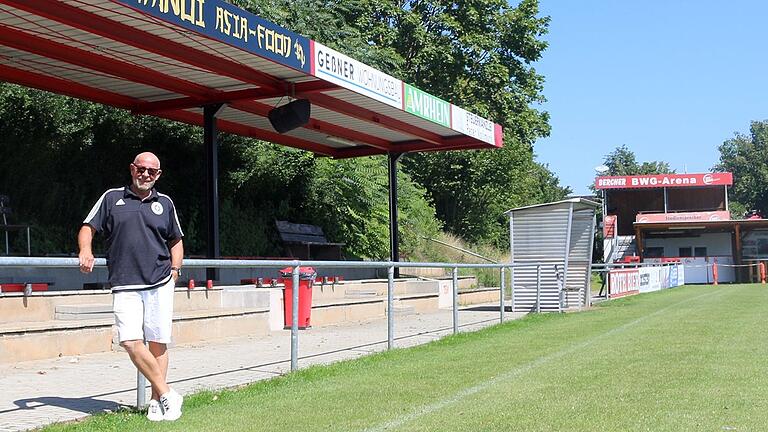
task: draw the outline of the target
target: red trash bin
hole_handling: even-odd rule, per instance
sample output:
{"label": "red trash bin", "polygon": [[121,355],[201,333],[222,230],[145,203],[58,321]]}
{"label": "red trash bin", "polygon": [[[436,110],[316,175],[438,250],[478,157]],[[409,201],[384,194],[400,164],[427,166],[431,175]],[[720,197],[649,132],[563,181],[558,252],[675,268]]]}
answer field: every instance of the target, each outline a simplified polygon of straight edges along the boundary
{"label": "red trash bin", "polygon": [[[312,289],[316,276],[315,268],[310,267],[299,267],[299,286],[298,329],[305,329],[310,327],[310,317],[312,301]],[[292,326],[293,277],[292,275],[293,267],[287,267],[279,271],[285,288],[284,293],[284,321],[286,330]]]}

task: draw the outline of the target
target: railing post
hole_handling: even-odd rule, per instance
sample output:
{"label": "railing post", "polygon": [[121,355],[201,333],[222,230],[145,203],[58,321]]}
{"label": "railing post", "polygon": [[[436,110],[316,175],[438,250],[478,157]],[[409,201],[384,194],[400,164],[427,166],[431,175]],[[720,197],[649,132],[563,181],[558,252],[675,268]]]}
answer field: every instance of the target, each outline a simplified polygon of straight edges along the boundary
{"label": "railing post", "polygon": [[453,304],[453,333],[456,334],[458,333],[458,268],[454,267],[452,271],[452,284],[453,288],[452,292]]}
{"label": "railing post", "polygon": [[388,336],[387,349],[393,349],[394,333],[394,322],[393,303],[394,281],[394,277],[395,269],[394,264],[388,268],[388,277],[387,300],[387,309],[388,331]]}
{"label": "railing post", "polygon": [[501,267],[500,272],[501,277],[500,286],[500,293],[499,297],[500,305],[500,323],[504,323],[505,305],[504,301],[505,299],[505,286],[506,272],[504,267]]}
{"label": "railing post", "polygon": [[298,369],[298,327],[299,295],[299,265],[298,262],[293,266],[292,273],[292,309],[291,338],[291,371],[294,371]]}
{"label": "railing post", "polygon": [[565,276],[564,273],[561,277],[561,273],[559,269],[559,264],[554,266],[557,283],[558,289],[559,311],[562,312],[565,307],[565,290],[564,292],[565,284],[565,279],[564,281]]}
{"label": "railing post", "polygon": [[537,273],[536,286],[536,312],[539,313],[541,309],[540,310],[541,288],[541,265],[537,265],[536,268]]}
{"label": "railing post", "polygon": [[511,266],[510,271],[510,296],[511,308],[511,312],[516,312],[515,299],[514,283],[515,277],[514,279],[515,268]]}

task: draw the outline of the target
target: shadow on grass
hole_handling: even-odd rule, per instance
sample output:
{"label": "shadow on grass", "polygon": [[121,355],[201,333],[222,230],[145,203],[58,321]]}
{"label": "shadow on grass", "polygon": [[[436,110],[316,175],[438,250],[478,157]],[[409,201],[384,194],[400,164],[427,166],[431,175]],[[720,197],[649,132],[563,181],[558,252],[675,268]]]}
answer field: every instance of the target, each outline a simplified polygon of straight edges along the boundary
{"label": "shadow on grass", "polygon": [[14,404],[18,407],[12,409],[0,410],[0,414],[17,411],[28,410],[34,410],[41,407],[50,406],[54,406],[64,408],[69,410],[86,414],[92,414],[102,412],[112,412],[121,409],[133,409],[134,407],[117,403],[117,402],[108,400],[98,399],[94,397],[88,397],[70,398],[54,396],[44,396],[40,397],[14,400]]}

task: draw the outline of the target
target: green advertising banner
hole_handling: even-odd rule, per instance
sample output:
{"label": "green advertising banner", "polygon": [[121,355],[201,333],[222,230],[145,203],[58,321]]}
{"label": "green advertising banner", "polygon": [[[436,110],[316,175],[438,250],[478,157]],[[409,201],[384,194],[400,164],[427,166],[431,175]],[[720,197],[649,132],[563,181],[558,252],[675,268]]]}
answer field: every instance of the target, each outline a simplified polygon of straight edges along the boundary
{"label": "green advertising banner", "polygon": [[450,127],[450,103],[422,91],[408,84],[404,84],[405,94],[404,109],[408,112],[446,127]]}

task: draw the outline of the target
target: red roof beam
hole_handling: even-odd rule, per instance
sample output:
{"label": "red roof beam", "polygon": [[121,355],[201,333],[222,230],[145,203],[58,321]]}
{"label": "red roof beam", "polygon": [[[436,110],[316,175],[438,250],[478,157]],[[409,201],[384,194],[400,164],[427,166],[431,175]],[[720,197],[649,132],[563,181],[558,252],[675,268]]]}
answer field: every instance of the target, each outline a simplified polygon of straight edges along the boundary
{"label": "red roof beam", "polygon": [[201,101],[213,96],[216,92],[204,86],[162,74],[150,69],[63,44],[6,27],[0,27],[0,44],[12,47],[19,50],[32,53],[107,74],[130,81],[182,94],[193,95],[198,101],[198,107]]}
{"label": "red roof beam", "polygon": [[322,93],[322,92],[336,90],[340,88],[338,85],[322,80],[304,82],[293,84],[288,83],[282,91],[277,90],[273,91],[268,91],[258,98],[256,99],[265,99],[286,96],[290,96],[299,93],[303,94]]}
{"label": "red roof beam", "polygon": [[[391,152],[396,153],[421,152],[458,150],[487,149],[488,145],[485,143],[479,142],[473,145],[461,144],[438,147],[425,143],[418,145],[414,142],[409,143],[411,144],[400,146],[394,143],[390,150]],[[379,155],[389,153],[386,151],[382,151],[377,149],[360,147],[360,148],[339,149],[336,154],[335,158],[340,159],[367,156]]]}
{"label": "red roof beam", "polygon": [[[317,131],[342,138],[352,141],[356,141],[374,147],[387,150],[392,143],[384,139],[350,129],[320,120],[310,118],[309,123],[303,126],[304,128]],[[230,107],[246,112],[266,117],[268,113],[272,108],[271,106],[252,101],[249,102],[243,101],[232,103]]]}
{"label": "red roof beam", "polygon": [[[33,72],[0,65],[0,80],[55,93],[126,109],[130,109],[138,103],[136,99],[106,91],[92,88],[75,82]],[[331,147],[323,146],[312,142],[266,130],[246,126],[218,119],[217,127],[222,131],[274,142],[279,144],[310,151],[332,157],[336,155],[337,150]],[[161,117],[190,124],[203,126],[203,116],[184,111],[162,113]]]}
{"label": "red roof beam", "polygon": [[[205,103],[228,103],[243,100],[251,100],[268,99],[285,96],[292,94],[292,90],[289,85],[288,88],[283,90],[275,90],[267,88],[250,89],[227,92],[222,92],[215,96],[207,99]],[[174,99],[152,102],[148,102],[140,105],[134,112],[145,114],[170,110],[174,110],[192,108],[200,106],[199,99],[192,97],[183,97]],[[321,92],[333,90],[340,88],[337,85],[323,81],[313,81],[294,84],[293,90],[305,93]]]}
{"label": "red roof beam", "polygon": [[25,86],[77,98],[126,109],[130,109],[135,102],[135,99],[110,92],[89,87],[75,82],[33,72],[10,67],[4,65],[0,65],[0,80]]}
{"label": "red roof beam", "polygon": [[[326,156],[335,157],[337,150],[331,147],[324,146],[298,138],[240,124],[219,119],[217,121],[217,128],[222,131],[239,135],[268,141],[291,147],[309,151]],[[187,111],[162,112],[158,116],[172,120],[200,126],[203,126],[203,116]]]}
{"label": "red roof beam", "polygon": [[[134,110],[135,113],[142,114],[151,114],[168,111],[199,107],[201,106],[201,99],[196,97],[184,97],[151,102],[144,102],[139,104]],[[230,103],[242,100],[251,100],[264,94],[264,89],[258,88],[256,89],[247,89],[228,92],[219,92],[212,96],[203,100],[204,104],[221,103]]]}
{"label": "red roof beam", "polygon": [[210,54],[152,34],[122,23],[111,20],[79,8],[56,1],[26,0],[0,0],[0,2],[11,6],[94,34],[173,59],[185,64],[191,64],[222,75],[264,87],[278,89],[283,87],[283,82],[265,73],[231,60]]}

